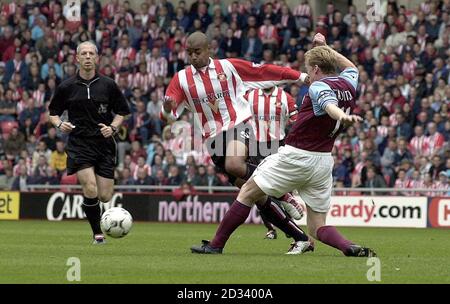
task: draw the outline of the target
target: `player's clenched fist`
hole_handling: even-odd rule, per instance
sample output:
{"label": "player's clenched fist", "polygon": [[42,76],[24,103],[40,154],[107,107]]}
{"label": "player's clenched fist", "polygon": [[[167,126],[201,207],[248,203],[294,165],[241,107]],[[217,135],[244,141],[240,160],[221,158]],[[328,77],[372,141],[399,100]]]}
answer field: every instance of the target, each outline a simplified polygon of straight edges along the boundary
{"label": "player's clenched fist", "polygon": [[313,41],[313,46],[321,46],[326,45],[326,39],[324,35],[320,33],[318,33],[314,36]]}

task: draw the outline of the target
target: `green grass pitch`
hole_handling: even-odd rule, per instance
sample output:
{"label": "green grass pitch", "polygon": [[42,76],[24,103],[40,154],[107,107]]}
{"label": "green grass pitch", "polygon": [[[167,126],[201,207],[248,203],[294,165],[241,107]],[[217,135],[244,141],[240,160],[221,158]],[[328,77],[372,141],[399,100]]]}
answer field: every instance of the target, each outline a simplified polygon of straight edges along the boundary
{"label": "green grass pitch", "polygon": [[[107,238],[108,244],[101,246],[91,246],[90,231],[87,222],[77,221],[54,222],[25,220],[21,221],[0,221],[0,283],[67,283],[66,274],[70,267],[66,265],[68,257],[78,257],[81,263],[81,283],[204,283],[208,284],[223,283],[237,284],[244,283],[374,283],[368,281],[366,275],[369,269],[366,258],[347,258],[336,250],[317,242],[315,253],[291,256],[283,254],[288,250],[290,240],[279,234],[278,240],[263,240],[265,230],[263,226],[247,225],[241,227],[232,235],[223,255],[195,255],[190,253],[189,247],[203,239],[212,237],[218,225],[202,224],[170,224],[137,222],[128,236],[122,239]],[[341,232],[353,241],[375,248],[380,258],[381,268],[381,283],[450,283],[450,231],[434,229],[341,228]]]}

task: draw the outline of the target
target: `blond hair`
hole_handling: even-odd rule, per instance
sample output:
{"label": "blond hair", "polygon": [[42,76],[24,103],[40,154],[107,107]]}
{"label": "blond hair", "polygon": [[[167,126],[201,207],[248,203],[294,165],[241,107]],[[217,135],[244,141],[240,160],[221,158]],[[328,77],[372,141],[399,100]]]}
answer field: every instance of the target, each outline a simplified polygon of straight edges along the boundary
{"label": "blond hair", "polygon": [[305,53],[305,62],[312,67],[317,65],[324,74],[332,74],[336,73],[337,67],[337,59],[335,55],[333,50],[328,46],[317,46],[310,50]]}

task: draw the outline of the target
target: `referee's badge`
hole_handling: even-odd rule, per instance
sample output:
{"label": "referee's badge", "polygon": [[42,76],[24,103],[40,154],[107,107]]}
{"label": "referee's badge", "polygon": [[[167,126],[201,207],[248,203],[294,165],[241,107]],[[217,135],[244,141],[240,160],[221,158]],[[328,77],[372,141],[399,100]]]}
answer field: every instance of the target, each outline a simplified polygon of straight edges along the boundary
{"label": "referee's badge", "polygon": [[99,114],[103,114],[107,113],[107,104],[100,104],[98,111]]}

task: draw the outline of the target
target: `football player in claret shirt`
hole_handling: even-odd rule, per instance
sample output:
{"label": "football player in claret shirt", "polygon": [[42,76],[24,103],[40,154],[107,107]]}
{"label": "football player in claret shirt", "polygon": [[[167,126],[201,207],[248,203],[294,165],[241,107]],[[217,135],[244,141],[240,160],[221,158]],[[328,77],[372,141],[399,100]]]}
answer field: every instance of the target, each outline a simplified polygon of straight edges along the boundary
{"label": "football player in claret shirt", "polygon": [[[254,89],[248,92],[245,97],[248,100],[253,118],[255,139],[257,143],[257,157],[250,157],[253,164],[258,164],[269,155],[277,153],[279,147],[284,145],[284,141],[286,133],[286,128],[297,119],[298,110],[294,98],[280,87],[276,86],[270,88],[260,89]],[[300,220],[303,216],[303,207],[293,200],[288,203],[283,203],[283,208],[289,216],[295,220]],[[273,224],[269,222],[265,216],[261,213],[261,217],[265,226],[268,230],[265,237],[267,239],[277,239],[277,233]]]}
{"label": "football player in claret shirt", "polygon": [[[243,218],[247,217],[253,204],[262,199],[268,195],[276,197],[296,188],[307,207],[307,219],[308,233],[316,239],[341,251],[347,256],[368,257],[375,256],[375,252],[371,249],[357,245],[343,237],[334,226],[326,225],[326,218],[330,205],[332,186],[332,172],[334,161],[331,153],[336,137],[345,127],[362,120],[359,116],[350,114],[356,106],[356,89],[358,82],[358,70],[352,62],[326,45],[325,37],[317,33],[314,39],[315,44],[319,45],[308,51],[305,55],[306,66],[311,82],[309,90],[302,103],[298,116],[285,140],[285,146],[280,148],[278,153],[268,156],[258,167],[251,178],[243,185],[237,198],[233,204],[239,204],[247,209],[241,213]],[[313,245],[312,240],[304,238],[293,242],[287,254],[301,254],[310,250]],[[225,243],[209,242],[204,241],[202,245],[192,247],[197,253],[221,253]],[[220,225],[229,229],[218,231],[214,239],[226,240],[239,225],[225,216]],[[262,207],[261,212],[271,208],[276,208],[271,201]],[[343,70],[340,74],[336,75],[337,68]],[[276,224],[273,219],[269,218],[272,223]]]}
{"label": "football player in claret shirt", "polygon": [[[261,65],[238,59],[228,59],[216,60],[209,57],[209,43],[205,34],[196,31],[187,38],[187,49],[190,65],[176,74],[171,81],[166,92],[161,114],[161,118],[170,122],[176,120],[186,107],[194,114],[195,123],[201,127],[206,146],[216,167],[228,174],[230,181],[239,187],[250,178],[257,166],[247,161],[249,153],[249,139],[253,137],[251,124],[247,123],[251,120],[251,112],[247,101],[244,97],[245,92],[251,89],[268,88],[279,84],[307,81],[307,74],[288,68],[272,65]],[[238,202],[234,202],[225,216],[225,223],[234,223],[230,225],[220,225],[218,229],[219,237],[212,241],[213,247],[221,249],[231,233],[229,227],[237,227],[245,221],[248,215],[248,207]],[[284,232],[297,240],[308,240],[306,234],[287,217],[278,205],[274,204],[278,208],[265,208],[262,212],[266,218]],[[269,200],[265,199],[257,202],[258,207],[262,209]],[[284,193],[278,196],[283,200],[291,199],[292,195]]]}

